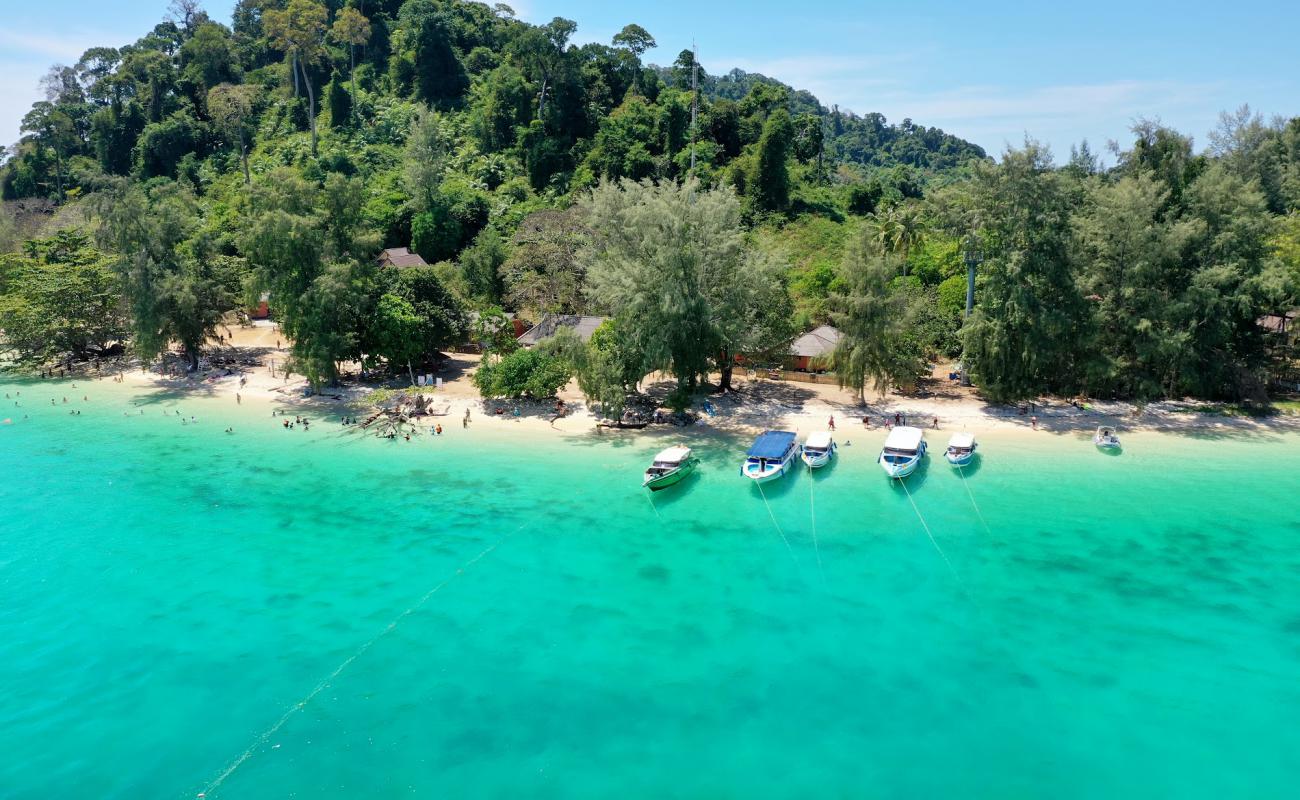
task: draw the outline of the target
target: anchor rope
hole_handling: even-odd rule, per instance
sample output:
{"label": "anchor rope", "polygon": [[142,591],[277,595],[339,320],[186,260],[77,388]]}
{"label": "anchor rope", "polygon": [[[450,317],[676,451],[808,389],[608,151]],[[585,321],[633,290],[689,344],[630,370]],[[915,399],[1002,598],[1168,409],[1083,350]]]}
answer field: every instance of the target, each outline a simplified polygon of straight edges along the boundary
{"label": "anchor rope", "polygon": [[502,536],[472,558],[460,565],[452,574],[430,589],[411,606],[397,616],[382,629],[359,647],[322,680],[305,696],[294,704],[272,725],[254,739],[253,743],[236,758],[197,794],[197,798],[204,798],[217,789],[247,761],[298,712],[304,708],[323,691],[354,662],[378,642],[398,627],[400,623],[423,607],[432,597],[471,567],[489,555],[508,539],[532,525],[543,515],[543,511]]}

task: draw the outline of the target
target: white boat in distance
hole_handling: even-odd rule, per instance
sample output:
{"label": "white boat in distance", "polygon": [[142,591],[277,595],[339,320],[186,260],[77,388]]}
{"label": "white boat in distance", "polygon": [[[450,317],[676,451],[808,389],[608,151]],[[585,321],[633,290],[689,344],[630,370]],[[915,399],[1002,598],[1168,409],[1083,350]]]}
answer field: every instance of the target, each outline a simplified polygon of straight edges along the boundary
{"label": "white boat in distance", "polygon": [[783,476],[789,469],[799,448],[796,433],[787,431],[766,431],[755,440],[741,469],[741,474],[757,483],[764,483]]}
{"label": "white boat in distance", "polygon": [[829,432],[815,432],[808,435],[803,445],[801,457],[802,461],[811,468],[815,469],[828,465],[837,454],[837,446]]}
{"label": "white boat in distance", "polygon": [[652,464],[644,474],[643,487],[647,487],[654,491],[658,491],[679,482],[694,472],[698,462],[690,448],[682,445],[665,449],[656,455]]}
{"label": "white boat in distance", "polygon": [[966,432],[954,433],[950,439],[945,454],[946,460],[951,464],[958,467],[967,466],[973,461],[977,447],[973,434]]}
{"label": "white boat in distance", "polygon": [[1094,443],[1097,448],[1104,450],[1117,450],[1121,449],[1121,443],[1119,438],[1112,427],[1103,426],[1098,428],[1093,438]]}
{"label": "white boat in distance", "polygon": [[916,470],[927,450],[927,444],[924,439],[924,432],[919,428],[903,426],[892,429],[878,458],[878,462],[886,474],[891,478],[897,479],[909,476]]}

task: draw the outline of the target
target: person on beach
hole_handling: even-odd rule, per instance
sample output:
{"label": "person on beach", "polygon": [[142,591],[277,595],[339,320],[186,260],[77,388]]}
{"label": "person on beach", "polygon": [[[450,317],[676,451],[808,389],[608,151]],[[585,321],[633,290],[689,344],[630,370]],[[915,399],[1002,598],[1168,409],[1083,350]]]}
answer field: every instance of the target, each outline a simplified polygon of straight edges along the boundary
{"label": "person on beach", "polygon": [[937,416],[933,418],[933,429],[939,429],[939,419]]}
{"label": "person on beach", "polygon": [[828,427],[830,431],[835,431],[835,421],[833,415],[831,415],[828,420]]}
{"label": "person on beach", "polygon": [[862,422],[864,429],[870,429],[871,425],[870,423],[870,419],[869,415],[863,415]]}
{"label": "person on beach", "polygon": [[1031,428],[1036,431],[1037,425],[1038,420],[1037,416],[1031,416]]}
{"label": "person on beach", "polygon": [[435,435],[442,436],[443,430],[440,424],[435,425]]}
{"label": "person on beach", "polygon": [[894,423],[896,426],[902,424],[902,419],[900,413],[896,413],[894,416]]}
{"label": "person on beach", "polygon": [[236,393],[237,404],[242,404],[242,399],[240,394]]}

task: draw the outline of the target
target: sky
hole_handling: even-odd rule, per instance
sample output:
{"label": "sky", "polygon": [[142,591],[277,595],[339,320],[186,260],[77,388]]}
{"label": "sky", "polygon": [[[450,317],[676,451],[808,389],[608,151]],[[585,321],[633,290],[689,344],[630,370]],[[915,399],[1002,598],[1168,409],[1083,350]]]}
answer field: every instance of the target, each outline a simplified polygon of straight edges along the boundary
{"label": "sky", "polygon": [[[1086,139],[1098,153],[1113,139],[1127,145],[1131,123],[1140,118],[1157,119],[1205,143],[1221,112],[1247,103],[1267,117],[1300,115],[1300,81],[1294,38],[1300,27],[1300,3],[1295,0],[1238,0],[1234,3],[1094,0],[1090,3],[839,0],[719,2],[671,0],[637,3],[602,0],[515,0],[511,4],[525,21],[544,22],[558,15],[578,21],[577,42],[607,42],[625,23],[636,22],[653,34],[660,46],[646,58],[665,65],[695,41],[703,68],[716,75],[736,67],[762,73],[816,94],[824,104],[940,128],[981,145],[994,155],[1030,136],[1051,146],[1059,161],[1068,156],[1070,145]],[[0,144],[18,140],[20,120],[38,96],[37,82],[52,63],[74,63],[90,45],[122,45],[136,39],[165,16],[168,0],[45,0],[19,3],[8,0],[0,33]],[[235,0],[207,0],[212,17],[227,23]]]}

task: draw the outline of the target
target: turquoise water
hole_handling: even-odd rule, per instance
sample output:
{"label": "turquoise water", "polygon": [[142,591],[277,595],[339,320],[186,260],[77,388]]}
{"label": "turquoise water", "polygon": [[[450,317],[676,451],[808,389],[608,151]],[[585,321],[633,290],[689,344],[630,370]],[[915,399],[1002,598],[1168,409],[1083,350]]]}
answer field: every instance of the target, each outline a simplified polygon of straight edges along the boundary
{"label": "turquoise water", "polygon": [[[408,443],[349,438],[334,424],[287,432],[251,412],[153,394],[124,418],[122,397],[50,407],[47,398],[85,390],[26,384],[0,438],[0,798],[208,798],[611,797],[1291,798],[1300,772],[1300,437],[1127,436],[1124,455],[1108,458],[1080,437],[991,435],[967,485],[937,458],[909,481],[910,498],[872,463],[884,432],[851,431],[835,467],[768,486],[765,500],[736,473],[746,442],[699,439],[700,476],[650,499],[638,486],[640,468],[667,440],[525,435],[499,420]],[[182,427],[172,410],[200,416]]]}

